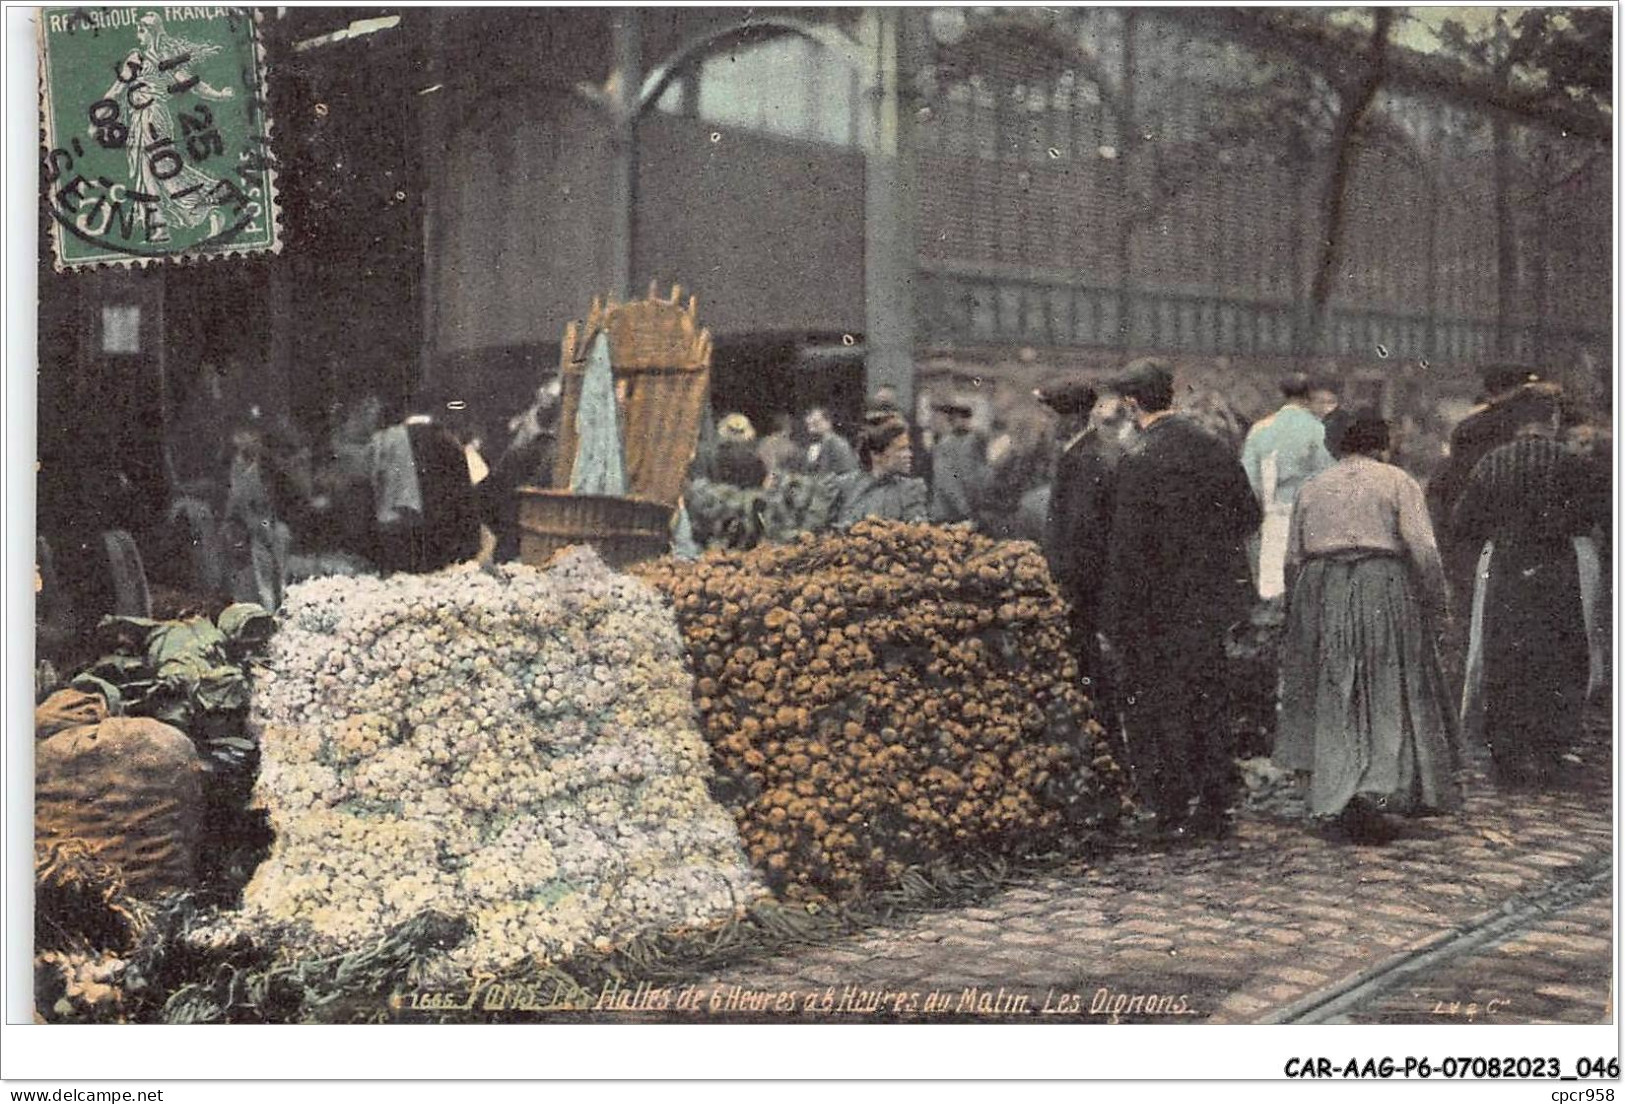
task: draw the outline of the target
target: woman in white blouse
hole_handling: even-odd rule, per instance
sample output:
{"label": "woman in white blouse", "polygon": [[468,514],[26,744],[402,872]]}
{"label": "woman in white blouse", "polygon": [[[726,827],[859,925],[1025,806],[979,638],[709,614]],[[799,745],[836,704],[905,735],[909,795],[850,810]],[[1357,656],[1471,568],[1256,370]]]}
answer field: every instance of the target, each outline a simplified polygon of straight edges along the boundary
{"label": "woman in white blouse", "polygon": [[1289,611],[1282,651],[1281,704],[1274,759],[1283,768],[1309,773],[1308,811],[1356,840],[1377,841],[1390,832],[1384,813],[1414,815],[1445,811],[1458,805],[1456,721],[1436,657],[1435,635],[1447,614],[1444,574],[1421,488],[1406,472],[1388,463],[1389,428],[1374,411],[1355,414],[1338,444],[1339,463],[1305,482],[1294,505],[1286,555]]}

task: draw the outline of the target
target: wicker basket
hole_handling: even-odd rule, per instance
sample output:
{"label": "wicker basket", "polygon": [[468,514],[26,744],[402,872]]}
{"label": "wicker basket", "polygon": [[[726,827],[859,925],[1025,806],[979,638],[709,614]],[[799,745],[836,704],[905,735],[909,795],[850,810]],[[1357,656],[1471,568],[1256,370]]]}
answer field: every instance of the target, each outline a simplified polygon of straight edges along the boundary
{"label": "wicker basket", "polygon": [[669,545],[672,508],[661,503],[623,497],[576,495],[563,491],[522,486],[519,491],[520,560],[528,565],[543,566],[560,549],[570,545],[589,544],[596,548],[608,566],[618,569],[666,554]]}
{"label": "wicker basket", "polygon": [[674,507],[680,499],[697,445],[707,398],[712,347],[710,333],[697,325],[695,298],[681,304],[681,287],[673,287],[669,300],[657,298],[652,287],[648,299],[621,304],[594,300],[586,320],[568,325],[561,350],[562,405],[553,482],[560,490],[569,486],[577,446],[575,424],[587,354],[593,340],[600,331],[608,332],[612,366],[621,413],[628,494],[632,497]]}

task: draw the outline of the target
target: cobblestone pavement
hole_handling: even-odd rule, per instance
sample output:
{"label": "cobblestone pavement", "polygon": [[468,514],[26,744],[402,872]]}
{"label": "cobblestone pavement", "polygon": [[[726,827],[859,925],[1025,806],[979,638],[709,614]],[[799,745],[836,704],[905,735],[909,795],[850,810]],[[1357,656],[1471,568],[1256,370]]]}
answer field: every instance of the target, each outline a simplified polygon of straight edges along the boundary
{"label": "cobblestone pavement", "polygon": [[[925,914],[841,940],[737,966],[698,982],[702,994],[721,995],[712,1015],[749,1007],[752,995],[791,994],[799,1018],[834,1020],[943,1018],[1035,1019],[1041,1016],[1095,1022],[1254,1023],[1447,943],[1519,900],[1612,867],[1610,738],[1604,718],[1590,726],[1567,788],[1536,794],[1500,793],[1478,768],[1469,772],[1465,808],[1453,816],[1408,822],[1401,837],[1383,846],[1358,846],[1321,839],[1290,801],[1244,813],[1231,840],[1174,850],[1131,848],[1019,882],[973,907]],[[1495,1005],[1494,1023],[1600,1019],[1612,962],[1609,880],[1596,896],[1446,967],[1422,986],[1385,994],[1366,1018],[1388,1022],[1427,1022],[1442,1000]]]}

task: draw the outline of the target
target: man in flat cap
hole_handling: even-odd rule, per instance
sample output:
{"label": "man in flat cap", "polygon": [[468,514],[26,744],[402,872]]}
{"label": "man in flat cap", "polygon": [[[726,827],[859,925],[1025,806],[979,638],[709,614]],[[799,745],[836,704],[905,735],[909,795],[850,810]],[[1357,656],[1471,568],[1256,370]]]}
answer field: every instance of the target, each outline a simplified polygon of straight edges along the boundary
{"label": "man in flat cap", "polygon": [[1135,362],[1110,386],[1136,416],[1143,435],[1117,466],[1102,616],[1105,637],[1114,654],[1128,742],[1142,800],[1156,818],[1151,830],[1168,838],[1224,835],[1237,779],[1231,756],[1224,644],[1228,628],[1249,613],[1252,587],[1244,543],[1260,524],[1262,513],[1241,464],[1226,445],[1187,416],[1172,412],[1173,376],[1164,362],[1148,357]]}
{"label": "man in flat cap", "polygon": [[988,476],[983,442],[972,432],[972,408],[963,402],[950,401],[937,404],[936,410],[948,420],[948,433],[937,441],[932,454],[932,492],[930,515],[932,522],[955,523],[973,519]]}
{"label": "man in flat cap", "polygon": [[1325,445],[1326,428],[1311,406],[1315,392],[1329,390],[1301,372],[1282,379],[1280,387],[1284,402],[1280,409],[1256,423],[1248,432],[1242,452],[1242,462],[1252,489],[1263,510],[1264,518],[1257,549],[1256,578],[1259,596],[1266,599],[1282,596],[1285,590],[1283,565],[1291,510],[1300,486],[1312,476],[1332,466],[1335,461]]}
{"label": "man in flat cap", "polygon": [[1124,447],[1120,427],[1127,422],[1119,400],[1111,395],[1100,398],[1095,387],[1080,381],[1055,381],[1034,393],[1060,417],[1057,438],[1063,442],[1050,494],[1046,519],[1044,549],[1055,583],[1068,606],[1072,648],[1086,694],[1101,704],[1106,699],[1105,672],[1098,643],[1101,586],[1106,566],[1107,540],[1112,519],[1112,476]]}

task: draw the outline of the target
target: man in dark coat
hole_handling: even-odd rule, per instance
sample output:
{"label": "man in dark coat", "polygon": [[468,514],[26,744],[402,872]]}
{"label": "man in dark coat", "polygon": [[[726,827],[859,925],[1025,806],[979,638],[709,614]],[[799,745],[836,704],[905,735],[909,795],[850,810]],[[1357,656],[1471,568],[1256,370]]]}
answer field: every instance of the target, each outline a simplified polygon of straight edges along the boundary
{"label": "man in dark coat", "polygon": [[974,519],[987,483],[988,472],[983,442],[972,430],[972,409],[963,403],[951,402],[938,405],[937,410],[949,420],[949,432],[937,441],[932,451],[931,521],[943,523],[955,523]]}
{"label": "man in dark coat", "polygon": [[1449,533],[1451,515],[1473,470],[1481,459],[1497,448],[1512,441],[1518,430],[1520,404],[1514,401],[1531,386],[1546,387],[1539,374],[1523,367],[1496,365],[1483,372],[1484,398],[1451,432],[1448,458],[1427,486],[1427,497],[1435,529],[1442,537]]}
{"label": "man in dark coat", "polygon": [[[1447,460],[1427,484],[1426,495],[1433,524],[1439,538],[1448,582],[1455,604],[1464,609],[1471,597],[1482,543],[1456,539],[1451,524],[1453,512],[1477,463],[1491,452],[1513,440],[1519,428],[1519,397],[1532,387],[1538,390],[1553,386],[1542,382],[1539,374],[1524,367],[1494,364],[1483,372],[1484,393],[1482,402],[1451,430]],[[1455,620],[1444,648],[1447,663],[1452,669],[1461,662],[1465,644],[1466,618]]]}
{"label": "man in dark coat", "polygon": [[1049,497],[1043,546],[1051,573],[1068,608],[1072,647],[1086,691],[1098,698],[1094,684],[1104,674],[1098,645],[1100,588],[1105,568],[1112,502],[1111,480],[1118,450],[1108,445],[1100,428],[1090,428],[1090,416],[1098,401],[1096,389],[1082,382],[1050,384],[1035,394],[1061,418],[1057,436],[1063,443]]}
{"label": "man in dark coat", "polygon": [[519,488],[523,486],[550,487],[552,482],[560,413],[561,382],[556,376],[538,389],[532,404],[508,421],[509,441],[475,492],[482,521],[490,528],[497,541],[494,558],[498,562],[512,561],[519,556]]}
{"label": "man in dark coat", "polygon": [[1236,780],[1230,752],[1224,642],[1228,628],[1248,614],[1251,584],[1244,540],[1258,528],[1263,515],[1233,450],[1184,415],[1172,413],[1173,375],[1162,362],[1149,358],[1137,361],[1111,386],[1135,414],[1143,435],[1117,466],[1102,617],[1107,644],[1115,658],[1129,749],[1143,801],[1156,816],[1155,830],[1168,837],[1223,835]]}
{"label": "man in dark coat", "polygon": [[419,414],[373,435],[373,476],[375,519],[373,559],[387,572],[428,573],[474,557],[480,545],[480,516],[463,443],[446,428]]}

